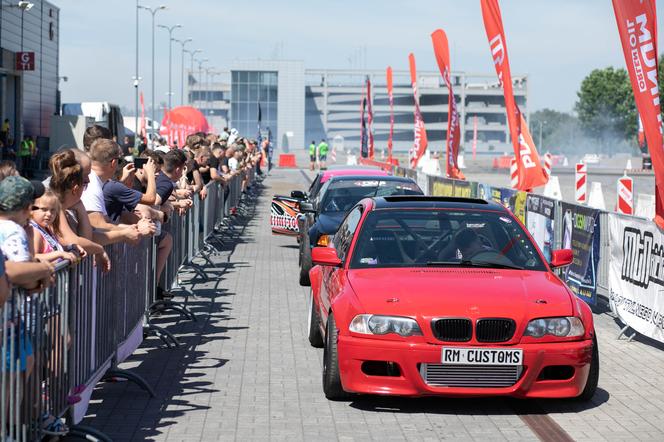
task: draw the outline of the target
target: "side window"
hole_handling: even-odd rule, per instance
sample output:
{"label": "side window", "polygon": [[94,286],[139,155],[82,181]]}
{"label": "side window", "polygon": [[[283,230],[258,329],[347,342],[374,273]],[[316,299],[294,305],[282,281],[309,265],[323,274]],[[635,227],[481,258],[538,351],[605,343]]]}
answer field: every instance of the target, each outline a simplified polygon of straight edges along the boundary
{"label": "side window", "polygon": [[342,261],[345,260],[354,235],[362,215],[362,206],[358,206],[350,212],[342,223],[337,232],[334,236],[333,243],[339,257]]}

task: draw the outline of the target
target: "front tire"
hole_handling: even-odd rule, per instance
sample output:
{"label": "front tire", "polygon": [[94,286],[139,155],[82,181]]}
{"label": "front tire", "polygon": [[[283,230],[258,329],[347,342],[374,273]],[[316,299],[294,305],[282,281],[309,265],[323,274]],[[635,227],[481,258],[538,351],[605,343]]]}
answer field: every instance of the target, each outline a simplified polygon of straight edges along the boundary
{"label": "front tire", "polygon": [[308,312],[308,339],[311,345],[316,348],[323,348],[323,340],[320,328],[320,317],[317,309],[314,302],[313,290],[310,290]]}
{"label": "front tire", "polygon": [[593,397],[597,389],[599,377],[599,372],[600,366],[598,345],[596,335],[593,339],[593,348],[590,369],[587,381],[583,391],[576,399],[579,401],[584,402],[590,401]]}
{"label": "front tire", "polygon": [[327,323],[323,362],[323,388],[326,398],[330,400],[341,400],[347,398],[348,394],[343,389],[340,378],[340,374],[338,362],[338,352],[337,348],[338,332],[333,313],[330,313]]}

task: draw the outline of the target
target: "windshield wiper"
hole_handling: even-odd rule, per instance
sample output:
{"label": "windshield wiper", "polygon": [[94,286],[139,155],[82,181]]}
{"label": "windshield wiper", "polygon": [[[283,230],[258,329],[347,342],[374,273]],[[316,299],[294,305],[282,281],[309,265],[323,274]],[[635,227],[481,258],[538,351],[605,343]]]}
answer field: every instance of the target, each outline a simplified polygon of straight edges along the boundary
{"label": "windshield wiper", "polygon": [[425,264],[428,266],[441,267],[472,267],[491,268],[514,269],[519,270],[523,270],[524,268],[519,266],[507,264],[491,262],[481,261],[462,260],[460,261],[429,261]]}

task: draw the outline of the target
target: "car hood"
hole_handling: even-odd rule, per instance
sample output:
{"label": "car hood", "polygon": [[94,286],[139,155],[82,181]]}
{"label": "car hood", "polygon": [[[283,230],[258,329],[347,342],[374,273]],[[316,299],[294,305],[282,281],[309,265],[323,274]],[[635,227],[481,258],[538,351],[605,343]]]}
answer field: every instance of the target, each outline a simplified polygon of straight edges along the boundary
{"label": "car hood", "polygon": [[329,212],[324,214],[320,213],[316,222],[317,226],[317,229],[320,234],[334,234],[338,229],[345,216],[345,212]]}
{"label": "car hood", "polygon": [[426,322],[437,317],[465,317],[473,319],[495,317],[513,318],[518,324],[537,317],[558,316],[569,316],[573,314],[572,299],[568,290],[561,281],[549,272],[494,269],[456,268],[390,268],[352,270],[348,272],[349,281],[365,313],[408,316],[421,318]]}

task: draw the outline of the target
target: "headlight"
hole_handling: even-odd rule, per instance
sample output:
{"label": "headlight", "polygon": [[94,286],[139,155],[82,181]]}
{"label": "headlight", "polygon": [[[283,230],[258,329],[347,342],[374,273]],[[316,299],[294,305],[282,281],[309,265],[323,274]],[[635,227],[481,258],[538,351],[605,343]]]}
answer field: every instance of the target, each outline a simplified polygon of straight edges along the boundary
{"label": "headlight", "polygon": [[322,236],[321,234],[317,241],[317,246],[327,247],[329,245],[331,237],[328,235],[323,234]]}
{"label": "headlight", "polygon": [[545,335],[550,335],[558,337],[574,337],[583,336],[585,332],[582,321],[576,317],[560,317],[556,318],[543,318],[530,321],[527,327],[524,335],[539,338]]}
{"label": "headlight", "polygon": [[410,318],[402,317],[362,314],[357,316],[351,321],[349,329],[353,332],[363,334],[384,335],[390,333],[394,333],[403,337],[423,335],[416,321]]}

